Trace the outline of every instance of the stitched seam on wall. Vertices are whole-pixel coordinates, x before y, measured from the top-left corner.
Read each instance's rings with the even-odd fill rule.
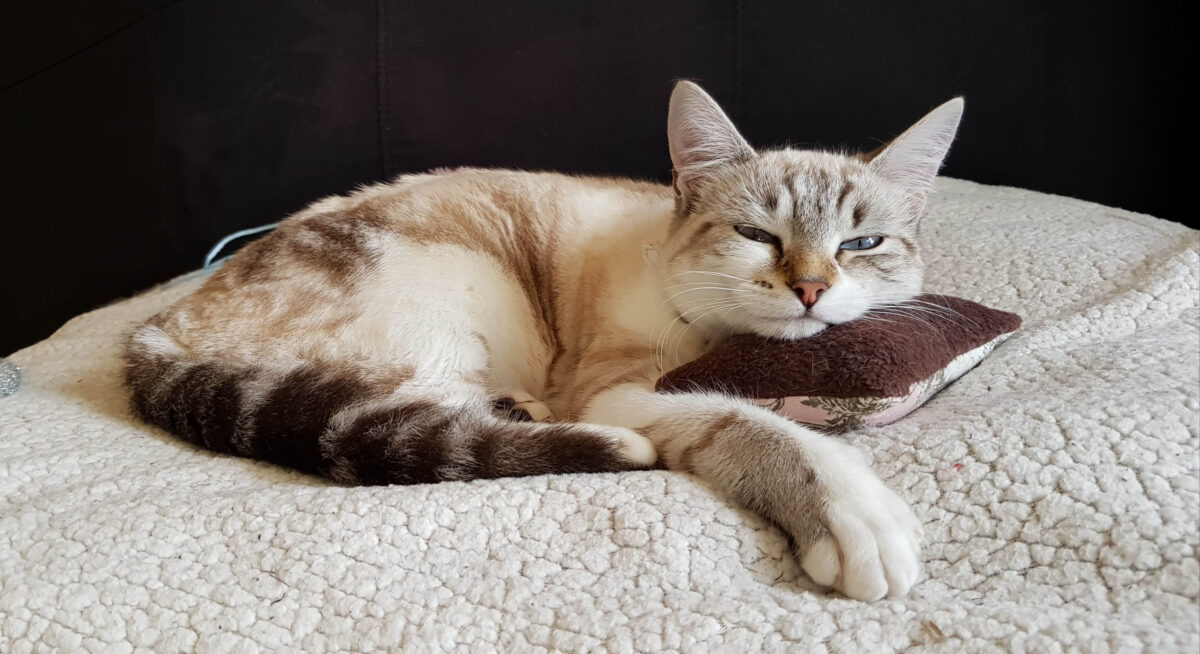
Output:
[[[109,33],[47,64],[36,70],[26,74],[1,88],[0,92],[6,91],[43,74],[105,42],[127,30],[141,23],[152,16],[179,4],[183,0],[175,0],[142,15],[117,28]]]
[[[734,40],[733,44],[734,92],[734,115],[736,123],[741,124],[744,120],[742,101],[743,96],[742,55],[742,18],[743,14],[742,7],[742,0],[735,0],[733,7],[733,18]]]
[[[377,74],[377,113],[380,165],[383,178],[390,178],[392,174],[392,165],[388,137],[386,105],[387,93],[387,76],[385,64],[386,37],[386,23],[385,0],[376,0],[377,14],[376,68]]]

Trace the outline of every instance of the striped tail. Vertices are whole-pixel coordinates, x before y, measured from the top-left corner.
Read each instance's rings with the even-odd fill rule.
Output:
[[[427,400],[401,401],[391,400],[404,375],[346,365],[309,363],[287,368],[193,359],[161,329],[146,324],[134,331],[127,342],[124,381],[131,394],[134,415],[190,442],[218,452],[259,459],[330,478],[340,483],[361,485],[406,484],[544,474],[644,469],[655,463],[654,447],[644,438],[626,429],[583,424],[518,422],[493,416],[488,406],[450,405]]]

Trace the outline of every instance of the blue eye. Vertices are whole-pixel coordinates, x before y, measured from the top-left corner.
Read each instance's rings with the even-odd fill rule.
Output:
[[[738,225],[733,228],[744,237],[754,241],[775,245],[779,245],[781,242],[777,237],[766,231],[760,228],[747,225]]]
[[[844,250],[867,250],[872,249],[880,245],[884,239],[882,236],[868,236],[846,241],[840,244],[839,249]]]

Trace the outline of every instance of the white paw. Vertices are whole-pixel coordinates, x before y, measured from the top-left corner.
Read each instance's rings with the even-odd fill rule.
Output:
[[[628,428],[605,426],[599,428],[612,435],[617,440],[619,451],[630,461],[642,466],[653,466],[657,460],[657,451],[653,443],[647,438]]]
[[[877,600],[885,596],[896,597],[906,594],[920,577],[920,542],[923,535],[920,523],[908,504],[883,484],[855,451],[852,455],[840,456],[836,470],[820,470],[818,474],[831,494],[825,508],[827,533],[800,555],[801,567],[816,583],[836,589],[851,598],[867,601]]]

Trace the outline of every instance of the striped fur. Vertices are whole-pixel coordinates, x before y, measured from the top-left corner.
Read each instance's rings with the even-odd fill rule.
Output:
[[[467,404],[457,406],[420,399],[396,399],[390,390],[411,378],[411,370],[399,370],[383,375],[351,365],[304,363],[289,369],[166,356],[143,344],[164,337],[152,326],[143,326],[130,337],[125,379],[137,417],[209,450],[267,461],[353,485],[414,484],[536,474],[617,471],[646,466],[632,463],[617,430],[569,423],[543,424],[496,417],[479,405]]]
[[[931,183],[962,106],[948,102],[872,158],[792,150],[754,152],[707,94],[682,82],[672,97],[668,131],[676,174],[673,188],[626,180],[487,170],[408,176],[314,203],[238,254],[194,293],[133,330],[127,342],[125,379],[136,416],[210,450],[269,461],[350,484],[405,484],[553,473],[631,470],[659,464],[702,476],[720,491],[778,524],[791,535],[803,567],[818,581],[866,599],[905,592],[916,580],[919,525],[906,506],[879,481],[854,448],[801,428],[761,408],[718,394],[654,395],[653,382],[663,372],[693,359],[734,332],[800,338],[918,293],[922,276],[916,232]],[[801,282],[827,285],[816,303],[806,307],[795,288]],[[841,241],[881,235],[881,246],[865,251],[840,250]],[[770,235],[770,239],[748,239],[745,226]]]

